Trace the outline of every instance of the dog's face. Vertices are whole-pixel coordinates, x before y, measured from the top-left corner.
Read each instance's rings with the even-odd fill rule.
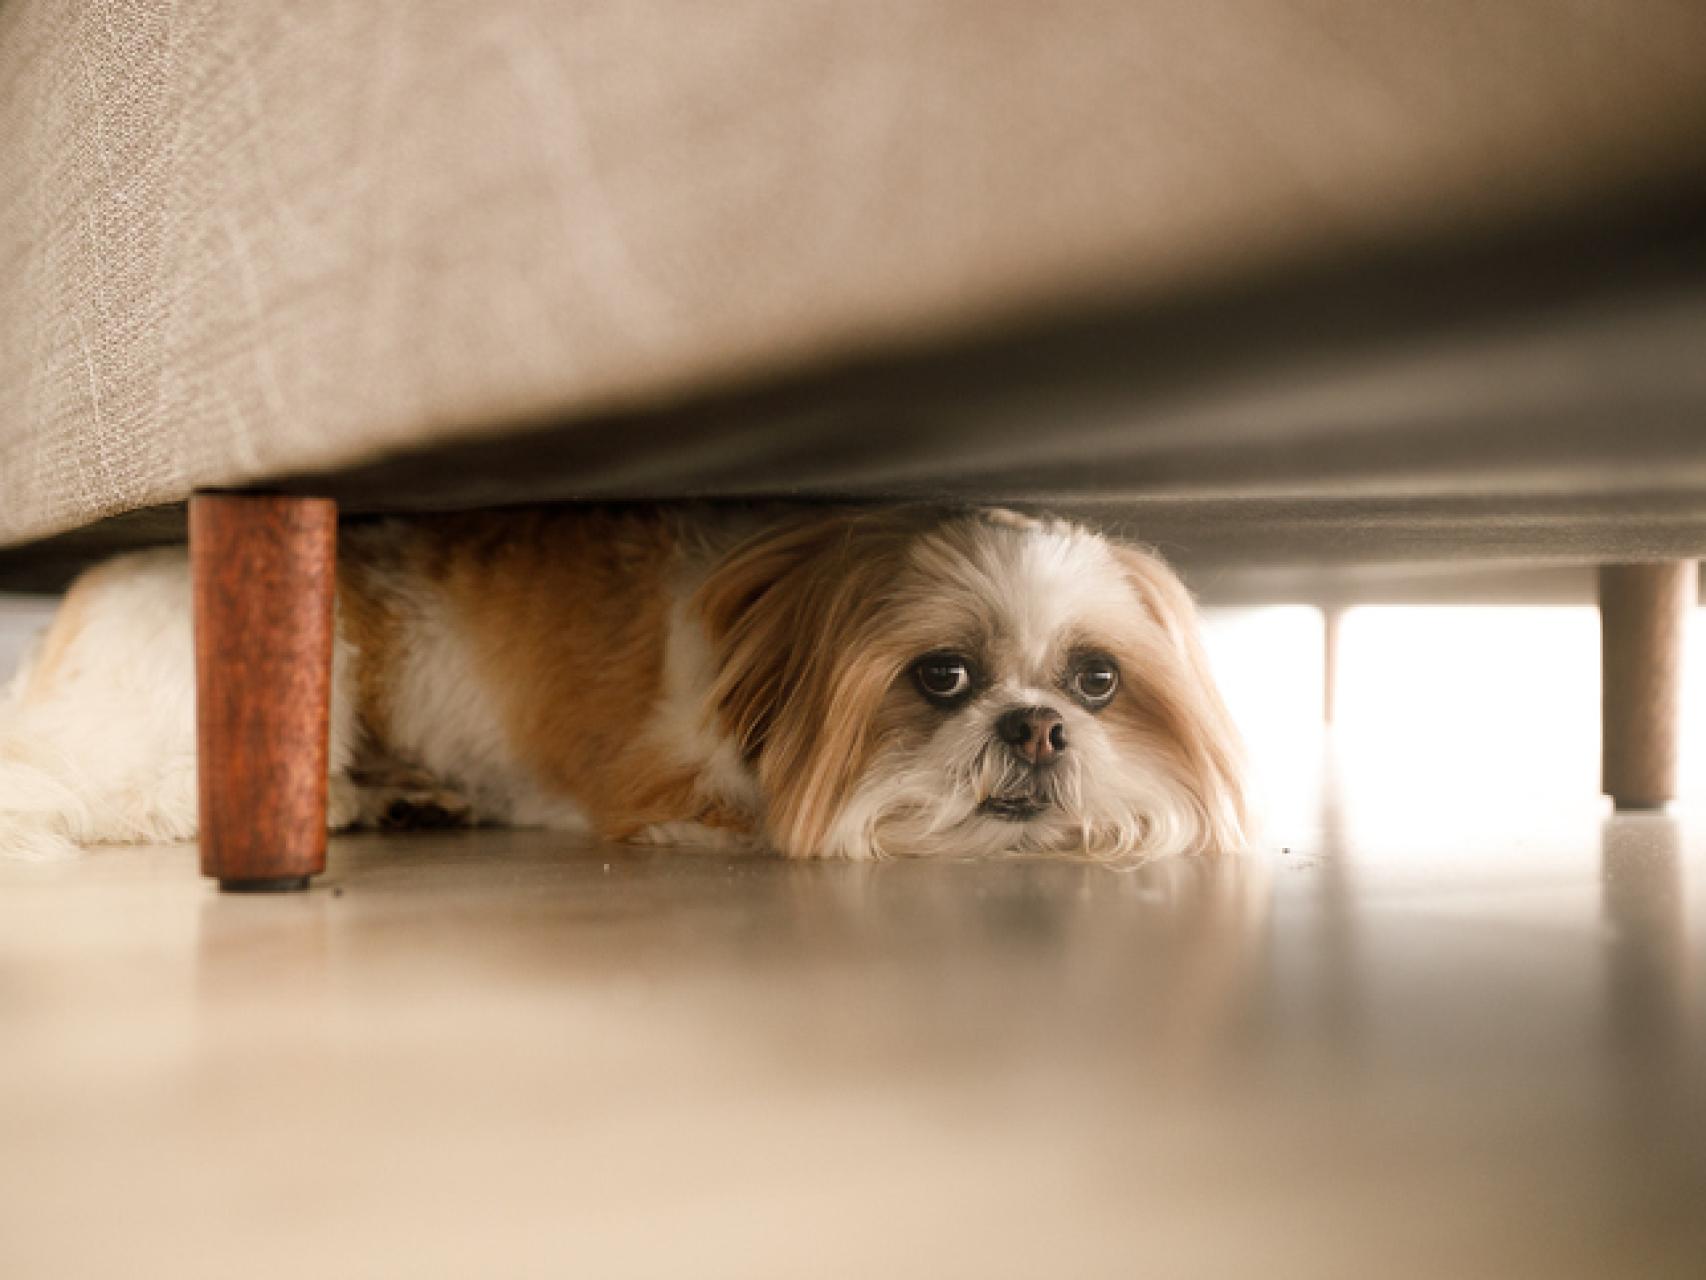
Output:
[[[732,555],[706,584],[700,603],[720,656],[714,709],[753,758],[766,797],[771,835],[786,852],[857,856],[1047,852],[1113,857],[1235,847],[1243,824],[1236,737],[1202,659],[1189,595],[1160,561],[1071,525],[991,512],[950,515],[888,512],[831,516],[761,536]]]

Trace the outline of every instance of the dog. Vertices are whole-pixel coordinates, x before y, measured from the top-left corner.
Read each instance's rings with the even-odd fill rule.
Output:
[[[353,522],[340,536],[330,731],[330,825],[339,828],[429,821],[538,825],[649,843],[765,846],[792,857],[1048,854],[1112,860],[1238,849],[1247,829],[1239,740],[1203,656],[1192,597],[1159,557],[1069,522],[992,509],[817,509],[777,515],[712,508],[557,508]],[[190,566],[182,547],[129,554],[88,571],[73,587],[0,705],[0,850],[40,858],[92,844],[189,840],[197,830]]]

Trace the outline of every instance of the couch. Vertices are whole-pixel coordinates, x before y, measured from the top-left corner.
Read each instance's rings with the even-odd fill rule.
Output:
[[[0,586],[50,587],[111,548],[182,538],[192,494],[261,492],[335,502],[346,515],[553,500],[937,497],[1040,504],[1081,513],[1162,546],[1195,576],[1339,590],[1373,565],[1669,565],[1630,596],[1634,680],[1651,671],[1706,535],[1706,9],[1690,0],[1367,5],[1350,0],[1132,0],[1122,3],[588,0],[338,6],[12,0],[0,19]],[[1664,688],[1639,694],[1636,738],[1651,740]]]

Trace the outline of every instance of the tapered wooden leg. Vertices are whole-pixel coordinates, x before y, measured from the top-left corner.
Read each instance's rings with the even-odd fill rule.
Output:
[[[329,500],[288,496],[198,493],[190,503],[190,538],[194,591],[202,871],[228,890],[302,889],[325,865],[335,553],[336,505]]]
[[[1323,720],[1328,725],[1332,725],[1336,719],[1340,646],[1344,609],[1336,605],[1329,605],[1322,608],[1323,632]]]
[[[1599,573],[1602,656],[1603,789],[1620,809],[1660,808],[1675,797],[1681,686],[1687,624],[1697,604],[1698,566],[1694,560],[1653,564],[1604,566]]]

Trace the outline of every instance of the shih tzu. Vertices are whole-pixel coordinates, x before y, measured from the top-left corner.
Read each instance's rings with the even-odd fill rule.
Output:
[[[788,855],[850,857],[1046,853],[1107,859],[1228,849],[1241,845],[1245,820],[1237,736],[1206,666],[1190,595],[1160,559],[1072,524],[994,510],[846,509],[770,518],[705,509],[554,509],[358,523],[342,534],[330,736],[332,825],[381,825],[405,816],[588,829],[605,837],[656,842],[765,844]],[[196,830],[194,690],[189,567],[181,549],[123,556],[84,575],[0,705],[0,850],[43,856],[80,844],[190,839]]]

